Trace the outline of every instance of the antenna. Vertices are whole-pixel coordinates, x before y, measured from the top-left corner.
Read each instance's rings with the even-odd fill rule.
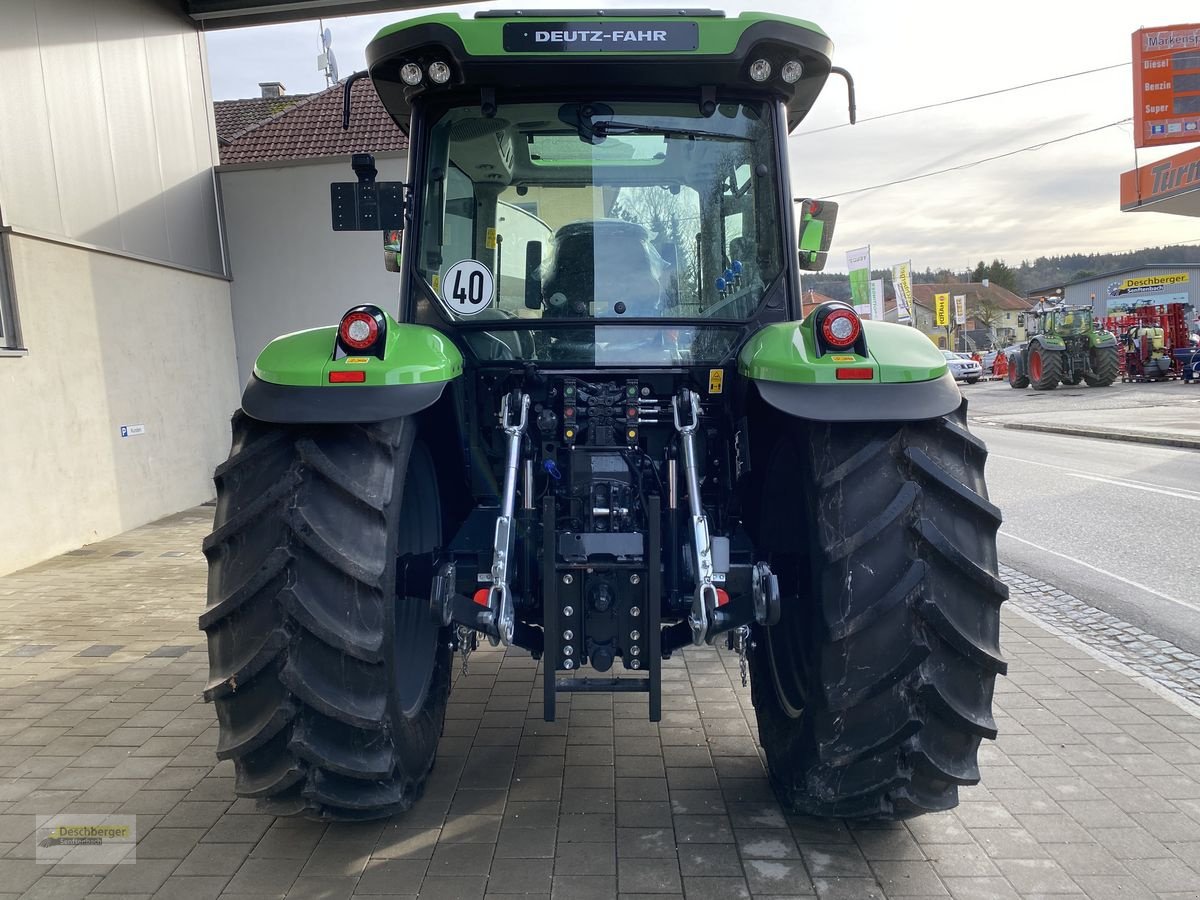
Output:
[[[336,59],[331,47],[332,37],[330,29],[323,26],[323,20],[319,20],[320,38],[323,51],[317,56],[317,70],[323,72],[326,79],[327,87],[331,86],[339,81],[339,77]]]

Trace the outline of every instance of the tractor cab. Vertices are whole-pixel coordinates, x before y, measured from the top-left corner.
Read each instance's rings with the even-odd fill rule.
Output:
[[[813,23],[749,13],[733,18],[711,11],[682,10],[612,17],[583,12],[566,21],[517,13],[482,13],[471,19],[439,14],[383,30],[368,48],[369,75],[388,111],[410,138],[411,175],[404,185],[369,183],[334,185],[335,228],[380,229],[381,217],[396,226],[385,246],[388,267],[403,274],[399,318],[454,334],[462,350],[480,362],[631,365],[712,364],[727,358],[761,325],[799,318],[799,272],[823,265],[836,213],[836,203],[794,205],[787,170],[787,141],[830,75],[831,42]]]
[[[1089,307],[1058,307],[1048,310],[1042,315],[1041,330],[1046,333],[1066,337],[1076,336],[1086,334],[1093,330],[1093,310]]]

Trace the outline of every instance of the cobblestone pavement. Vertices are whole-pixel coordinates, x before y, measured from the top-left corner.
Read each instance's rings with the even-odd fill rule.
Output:
[[[423,798],[410,812],[387,821],[350,826],[273,819],[233,796],[231,768],[212,757],[217,735],[211,707],[199,701],[207,663],[195,618],[203,603],[205,568],[197,548],[212,511],[199,508],[0,579],[0,899],[99,896],[180,898],[406,896],[472,898],[520,893],[578,900],[591,898],[796,896],[829,898],[1200,897],[1200,718],[1010,609],[1003,636],[1011,673],[996,689],[1000,740],[982,751],[983,785],[963,790],[959,809],[899,824],[864,827],[784,815],[769,789],[757,748],[748,691],[741,688],[734,659],[710,649],[681,653],[666,666],[663,723],[646,722],[644,696],[563,695],[560,722],[541,722],[540,687],[532,661],[485,648],[455,685],[438,762]],[[135,814],[139,841],[135,865],[85,867],[34,863],[34,816],[59,812]],[[1009,574],[1022,604],[1041,590]]]
[[[1129,668],[1200,707],[1200,657],[1091,605],[1053,586],[1002,565],[1000,573],[1011,588],[1010,602],[1052,628],[1067,634],[1118,663]]]

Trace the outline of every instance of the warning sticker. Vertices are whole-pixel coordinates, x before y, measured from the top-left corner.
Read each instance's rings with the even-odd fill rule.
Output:
[[[446,273],[441,285],[440,292],[444,304],[449,311],[457,315],[468,316],[478,314],[490,305],[494,297],[494,278],[490,269],[479,261],[467,259],[454,264]]]
[[[724,373],[722,369],[711,369],[709,375],[709,385],[708,390],[710,394],[719,394],[723,392],[723,379]]]
[[[846,355],[831,355],[830,359],[835,362],[853,362],[857,361],[856,356]]]
[[[497,245],[497,233],[495,228],[491,227],[486,229],[485,236],[485,247],[489,250],[495,250]]]
[[[348,364],[367,364],[369,361],[369,357],[347,357],[344,361]]]

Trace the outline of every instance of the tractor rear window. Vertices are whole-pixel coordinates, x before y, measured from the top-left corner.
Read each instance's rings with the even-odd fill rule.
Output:
[[[757,310],[769,285],[783,272],[783,241],[771,107],[757,103],[725,103],[709,118],[701,115],[695,102],[604,101],[501,105],[493,117],[484,117],[477,104],[447,109],[430,126],[416,258],[411,265],[436,297],[442,317],[461,323],[506,320],[512,328],[533,330],[547,320],[570,320],[611,325],[650,319],[747,319]],[[508,341],[519,357],[558,344],[557,338]]]

